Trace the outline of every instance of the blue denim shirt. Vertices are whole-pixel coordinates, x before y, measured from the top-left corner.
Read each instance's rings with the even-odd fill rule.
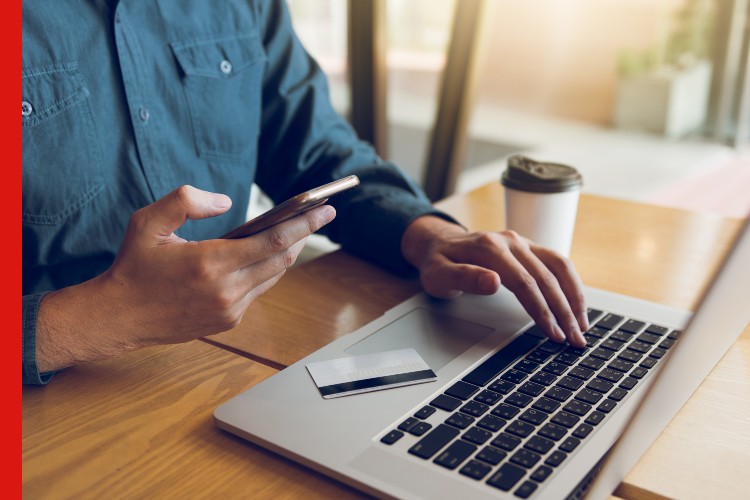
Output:
[[[23,0],[23,383],[46,383],[51,375],[38,373],[35,358],[35,329],[38,306],[44,292],[80,283],[105,271],[113,262],[131,214],[183,184],[229,195],[235,203],[227,215],[188,223],[177,232],[186,240],[215,238],[244,221],[250,186],[255,181],[276,203],[309,188],[353,173],[360,177],[362,186],[335,199],[338,215],[325,233],[353,253],[400,273],[411,270],[400,254],[400,240],[406,226],[417,216],[435,212],[417,185],[391,164],[380,159],[369,145],[357,139],[349,125],[330,106],[325,76],[294,34],[286,4],[281,0]]]

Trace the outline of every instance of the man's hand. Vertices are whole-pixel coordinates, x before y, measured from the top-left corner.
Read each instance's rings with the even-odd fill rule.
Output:
[[[79,362],[105,358],[143,346],[183,342],[230,329],[238,324],[250,303],[274,285],[295,261],[308,236],[335,218],[335,210],[329,206],[320,207],[247,238],[232,240],[225,239],[189,242],[173,234],[188,219],[202,219],[223,214],[232,204],[225,195],[202,191],[189,186],[182,186],[156,202],[138,211],[132,216],[117,258],[109,270],[88,282],[48,294],[41,303],[37,331],[37,363],[41,371],[60,369]]]
[[[487,295],[494,294],[502,284],[516,295],[533,320],[554,340],[562,342],[566,339],[574,346],[583,347],[586,343],[580,331],[589,328],[581,282],[570,260],[551,250],[538,245],[512,231],[467,233],[462,227],[435,216],[422,216],[408,226],[402,240],[402,252],[406,260],[419,270],[422,284],[426,292],[436,297],[447,298],[456,296],[464,292]]]

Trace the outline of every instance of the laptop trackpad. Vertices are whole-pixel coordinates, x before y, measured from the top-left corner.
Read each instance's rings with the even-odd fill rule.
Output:
[[[494,329],[486,326],[434,312],[421,308],[417,308],[400,317],[379,330],[346,349],[348,353],[358,355],[413,347],[434,371],[439,370],[474,345],[488,336]]]

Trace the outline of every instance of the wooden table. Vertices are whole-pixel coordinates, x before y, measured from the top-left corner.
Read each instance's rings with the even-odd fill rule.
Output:
[[[351,498],[362,494],[213,427],[211,412],[216,406],[336,338],[358,328],[418,291],[418,283],[392,276],[343,252],[334,252],[292,270],[274,288],[251,305],[242,323],[232,331],[199,342],[141,350],[109,361],[68,369],[45,388],[25,387],[23,393],[23,494],[29,498],[214,497]],[[714,216],[583,195],[571,254],[585,284],[684,308],[692,308],[740,226],[740,222]],[[743,474],[750,459],[750,337],[749,327],[615,493],[622,498],[656,498],[660,495],[684,498],[741,498],[750,488],[750,475]],[[443,201],[440,206],[473,230],[498,230],[503,226],[502,189],[490,184],[471,193]]]

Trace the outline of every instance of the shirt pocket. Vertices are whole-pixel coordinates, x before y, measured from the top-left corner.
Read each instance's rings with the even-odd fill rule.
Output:
[[[240,161],[247,158],[256,151],[260,120],[262,92],[262,77],[266,58],[258,35],[254,33],[185,42],[174,42],[169,44],[182,71],[182,81],[198,155],[205,159],[219,161]]]
[[[94,127],[89,106],[89,91],[74,62],[23,69],[22,75],[22,124],[23,156],[22,179],[23,184],[22,217],[24,223],[50,225],[58,224],[83,207],[102,191],[104,185],[101,175],[101,154]]]

